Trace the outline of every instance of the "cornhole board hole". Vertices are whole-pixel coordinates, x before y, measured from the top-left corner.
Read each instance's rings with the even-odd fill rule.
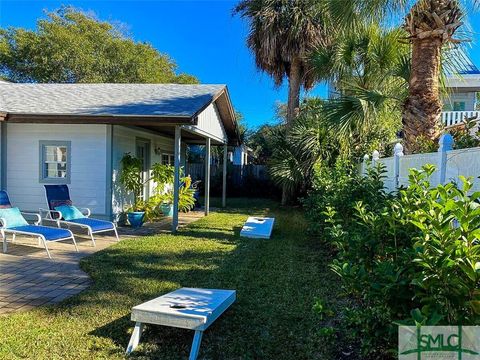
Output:
[[[141,304],[132,308],[131,320],[136,322],[135,326],[125,354],[130,354],[138,346],[143,328],[144,324],[152,324],[195,330],[189,360],[196,360],[198,355],[203,332],[236,300],[236,290],[230,290],[211,289],[191,288],[181,288]]]
[[[273,229],[275,218],[259,217],[249,217],[245,223],[239,235],[243,237],[254,238],[269,239],[271,235]]]

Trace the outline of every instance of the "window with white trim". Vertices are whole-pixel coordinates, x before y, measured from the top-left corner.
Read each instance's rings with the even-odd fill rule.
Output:
[[[169,154],[163,153],[162,156],[162,164],[165,165],[174,165],[174,156],[173,154]]]
[[[71,150],[71,142],[67,141],[40,141],[40,182],[45,183],[70,183]]]

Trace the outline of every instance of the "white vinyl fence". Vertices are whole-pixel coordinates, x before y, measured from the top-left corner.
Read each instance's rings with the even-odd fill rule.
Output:
[[[377,151],[373,151],[371,163],[373,165],[380,163],[384,164],[386,169],[386,177],[384,184],[387,191],[396,191],[399,187],[408,185],[409,168],[421,169],[424,164],[431,164],[436,166],[436,170],[431,178],[431,182],[432,186],[453,181],[461,185],[460,176],[473,177],[474,185],[471,191],[480,191],[480,151],[480,147],[466,149],[452,150],[453,146],[453,139],[450,134],[446,134],[441,137],[439,144],[439,150],[435,153],[429,153],[409,155],[403,155],[403,148],[400,143],[395,145],[393,157],[380,158]],[[361,171],[365,174],[369,161],[370,156],[366,155],[361,167]]]

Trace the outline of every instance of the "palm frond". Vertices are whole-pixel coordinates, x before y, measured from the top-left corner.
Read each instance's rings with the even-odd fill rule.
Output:
[[[247,39],[247,45],[255,55],[255,63],[258,68],[272,76],[276,85],[281,85],[286,76],[288,76],[290,65],[294,59],[304,62],[302,67],[305,71],[302,77],[303,85],[308,89],[315,80],[309,76],[308,65],[305,61],[307,55],[313,48],[328,44],[333,34],[332,29],[327,29],[327,23],[322,2],[312,1],[266,0],[242,0],[233,11],[249,21],[249,33]]]

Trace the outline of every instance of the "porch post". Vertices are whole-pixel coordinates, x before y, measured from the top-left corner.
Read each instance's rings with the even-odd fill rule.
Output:
[[[204,202],[205,206],[205,215],[209,215],[209,211],[210,189],[210,161],[211,153],[210,149],[211,143],[211,139],[207,137],[206,139],[206,143],[205,164],[205,198]]]
[[[222,207],[226,207],[226,191],[227,171],[227,144],[224,144],[223,153],[223,162],[222,181]]]
[[[180,170],[181,138],[181,129],[179,125],[175,127],[174,152],[174,181],[173,188],[174,192],[173,209],[172,232],[176,232],[178,228],[179,208],[179,198],[180,176]]]

